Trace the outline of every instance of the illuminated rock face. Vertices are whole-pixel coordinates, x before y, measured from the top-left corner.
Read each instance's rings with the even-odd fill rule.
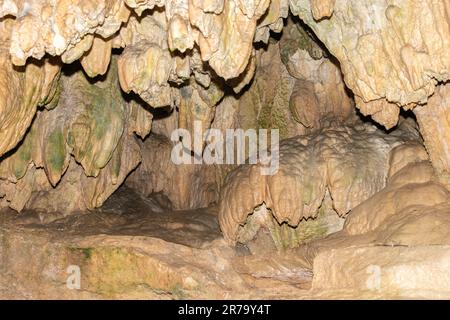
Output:
[[[426,147],[432,161],[435,167],[441,176],[441,181],[447,184],[450,184],[450,141],[449,137],[450,117],[450,84],[442,85],[437,88],[435,94],[431,97],[426,105],[416,107],[414,110],[424,138]]]
[[[356,105],[363,114],[372,116],[374,120],[389,129],[396,125],[400,108],[407,110],[414,109],[420,123],[426,146],[433,163],[439,172],[447,176],[445,183],[448,183],[449,152],[447,142],[450,138],[447,128],[449,120],[448,101],[448,91],[445,84],[450,78],[450,22],[448,16],[450,5],[447,1],[423,1],[419,3],[407,1],[386,1],[382,0],[364,1],[335,1],[331,17],[319,20],[317,18],[322,17],[315,1],[303,0],[291,0],[290,5],[292,13],[300,17],[313,31],[333,55],[339,60],[347,85],[355,95]],[[440,121],[437,131],[431,122]]]
[[[284,223],[300,232],[304,232],[303,222],[320,217],[321,210],[334,210],[336,216],[344,217],[358,205],[383,188],[386,184],[388,172],[393,170],[389,164],[391,150],[409,141],[415,141],[417,137],[405,135],[386,135],[372,127],[356,126],[350,127],[343,124],[338,127],[326,127],[313,134],[296,137],[282,141],[280,147],[280,170],[273,176],[264,176],[259,173],[259,165],[251,165],[239,167],[228,176],[225,182],[220,203],[219,220],[226,239],[231,243],[249,241],[255,236],[259,228],[269,228],[275,242],[280,241],[272,234]],[[325,222],[323,226],[301,241],[306,241],[328,233],[328,227]],[[260,218],[256,209],[263,204],[271,211],[268,217]],[[326,208],[329,204],[325,200],[328,193],[331,199],[331,207]],[[273,216],[274,223],[267,224]]]
[[[315,21],[315,7],[310,5],[310,0],[291,0],[290,4],[292,13],[298,16],[309,25],[317,36],[340,62],[348,86],[360,100],[360,105],[379,99],[385,100],[380,107],[368,107],[370,115],[384,108],[390,108],[388,102],[403,106],[413,103],[424,103],[433,92],[439,81],[447,81],[450,77],[450,53],[447,49],[450,45],[450,33],[448,17],[449,5],[448,1],[423,1],[419,3],[408,1],[391,1],[379,0],[357,1],[336,1],[331,18]],[[380,119],[380,124],[388,120]]]
[[[127,102],[122,98],[115,68],[112,67],[105,78],[92,85],[81,71],[62,75],[54,99],[58,101],[49,105],[38,112],[24,140],[12,154],[5,156],[0,164],[0,172],[3,179],[0,184],[5,204],[19,211],[25,207],[38,209],[44,211],[57,211],[68,212],[98,207],[118,188],[130,171],[140,163],[140,150],[134,132],[144,136],[149,133],[151,124],[151,114],[135,102]]]
[[[61,66],[79,60],[87,76],[92,77],[105,74],[110,64],[112,49],[120,49],[117,70],[120,86],[125,93],[135,92],[152,107],[178,107],[178,126],[192,131],[192,121],[201,120],[206,130],[214,119],[214,109],[230,87],[237,93],[247,88],[238,103],[248,105],[244,122],[252,127],[276,126],[281,128],[284,137],[307,133],[331,117],[343,119],[351,116],[354,103],[359,110],[387,128],[392,128],[397,124],[400,108],[411,109],[420,104],[416,111],[427,149],[436,168],[442,173],[448,174],[447,130],[433,130],[426,115],[439,114],[440,127],[445,128],[448,111],[444,108],[448,94],[443,83],[450,78],[448,2],[444,1],[423,1],[419,3],[403,1],[370,0],[364,1],[254,0],[250,1],[230,0],[165,0],[131,1],[125,0],[31,1],[9,0],[1,4],[2,72],[2,99],[0,119],[3,137],[0,143],[0,154],[4,154],[16,146],[24,138],[38,107],[49,104],[55,94]],[[270,44],[267,52],[262,44],[270,42],[270,32],[276,33],[283,31],[278,44]],[[318,41],[337,59],[339,65],[326,58]],[[300,21],[286,20],[290,11],[312,30],[300,27]],[[348,88],[353,92],[355,103],[348,97],[340,70]],[[437,93],[431,98],[430,107],[423,106],[438,86]],[[19,98],[9,92],[24,92]],[[89,176],[87,163],[81,163]],[[289,111],[284,108],[287,102]]]

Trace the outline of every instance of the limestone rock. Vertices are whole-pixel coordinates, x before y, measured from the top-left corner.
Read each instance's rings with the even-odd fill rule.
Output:
[[[334,10],[335,0],[327,0],[323,1],[317,0],[310,0],[312,14],[315,20],[319,20],[323,18],[330,18]]]
[[[120,93],[115,64],[105,78],[93,84],[88,81],[81,71],[62,76],[59,103],[52,109],[39,111],[35,120],[23,143],[0,164],[1,172],[0,188],[4,189],[4,205],[9,205],[20,212],[24,207],[38,209],[44,211],[61,211],[62,213],[98,207],[117,189],[127,176],[140,162],[140,150],[133,132],[138,132],[144,136],[148,134],[151,118],[141,114],[146,110],[138,110],[142,107],[131,102],[129,106]],[[71,197],[61,197],[62,193]],[[23,187],[28,191],[22,192]]]
[[[438,81],[447,81],[450,77],[450,54],[447,49],[450,45],[449,21],[446,13],[449,9],[448,1],[393,2],[382,0],[354,1],[337,0],[334,5],[334,11],[331,17],[317,21],[322,15],[317,5],[319,1],[299,0],[290,0],[291,11],[311,27],[316,36],[324,43],[327,48],[340,62],[347,86],[365,103],[375,100],[386,99],[381,107],[372,107],[376,113],[382,108],[388,108],[386,116],[379,115],[381,122],[389,127],[395,121],[396,113],[390,103],[405,106],[411,103],[424,103],[433,92]],[[325,8],[334,1],[320,1]],[[325,10],[327,16],[330,10]],[[390,121],[382,118],[389,117]]]
[[[436,178],[435,173],[430,163],[428,161],[422,162],[412,163],[406,166],[390,178],[388,184],[385,188],[357,207],[353,209],[346,221],[344,228],[348,234],[361,234],[375,230],[385,223],[390,227],[392,225],[387,223],[387,219],[393,216],[406,218],[410,214],[414,212],[414,208],[425,215],[426,207],[432,207],[447,202],[450,198],[450,192],[443,186],[436,182]]]
[[[0,92],[0,124],[2,132],[2,136],[0,144],[0,155],[4,155],[8,151],[15,147],[25,134],[33,118],[39,104],[43,105],[51,100],[54,94],[55,81],[57,83],[60,67],[48,61],[32,63],[20,69],[14,68],[4,51],[0,56],[1,71],[0,76],[1,87]],[[19,91],[21,95],[16,95]]]
[[[147,102],[154,107],[167,106],[172,105],[171,87],[167,83],[172,67],[172,63],[169,52],[164,50],[157,46],[147,43],[142,42],[139,46],[127,47],[126,51],[121,56],[119,60],[119,77],[121,85],[125,92],[133,91],[137,93]]]
[[[312,285],[313,291],[328,292],[328,296],[341,297],[382,298],[386,299],[411,298],[421,299],[426,298],[442,299],[450,297],[449,286],[449,280],[447,270],[449,266],[448,246],[390,247],[379,246],[375,247],[366,246],[362,247],[354,247],[325,251],[318,255],[314,263],[314,276]]]
[[[278,224],[286,223],[295,228],[302,219],[316,218],[328,188],[333,202],[333,207],[339,216],[344,216],[351,210],[374,194],[381,190],[386,184],[386,180],[389,169],[389,154],[392,149],[406,141],[404,136],[386,136],[375,128],[356,127],[352,128],[344,126],[338,127],[330,126],[310,135],[294,137],[280,143],[279,170],[275,175],[261,175],[260,165],[243,165],[228,175],[221,193],[219,219],[224,236],[231,244],[239,240],[239,230],[246,227],[247,216],[263,203],[270,208]]]
[[[194,297],[355,297],[448,297],[447,257],[450,229],[450,4],[448,0],[401,1],[391,0],[0,0],[0,298],[7,289],[26,297],[48,297],[39,290],[50,290],[48,296],[91,297],[182,297],[187,292]],[[210,128],[223,132],[228,129],[257,130],[249,133],[264,137],[262,129],[278,129],[283,143],[269,156],[281,158],[274,175],[261,175],[264,164],[200,163],[205,157],[219,154],[207,144],[216,138]],[[61,293],[61,265],[73,258],[91,273],[83,279],[89,286],[80,294]],[[182,150],[191,164],[177,164],[172,155],[179,141],[186,142]],[[234,147],[225,153],[238,151],[249,159],[255,146]],[[32,219],[32,227],[16,226]],[[380,271],[378,280],[366,274]],[[277,146],[274,132],[269,144]],[[228,245],[221,239],[218,222]],[[187,143],[189,134],[197,143]],[[124,184],[120,192],[107,201]]]
[[[422,134],[424,138],[426,147],[434,166],[441,176],[442,182],[450,185],[450,138],[449,134],[450,122],[450,84],[438,86],[433,96],[429,99],[427,104],[423,106],[419,106],[414,109]]]
[[[92,46],[89,51],[81,58],[81,63],[85,71],[89,77],[94,77],[98,75],[102,75],[106,73],[110,62],[112,46],[112,40],[110,39],[106,40],[102,38],[97,36],[93,41]]]
[[[178,165],[171,160],[171,155],[174,144],[167,138],[163,136],[151,135],[145,142],[140,143],[142,151],[142,164],[131,174],[126,183],[129,187],[146,196],[156,193],[163,193],[171,202],[173,209],[187,209],[205,207],[216,201],[217,193],[214,170],[212,166],[193,164],[188,165],[184,164]]]
[[[44,54],[59,55],[77,46],[80,41],[87,35],[95,32],[106,38],[114,34],[129,17],[129,10],[122,1],[109,0],[95,1],[77,0],[79,1],[59,1],[55,3],[48,1],[31,1],[27,2],[17,1],[16,5],[18,9],[17,20],[12,32],[10,51],[13,63],[17,65],[24,65],[28,57],[42,58]]]

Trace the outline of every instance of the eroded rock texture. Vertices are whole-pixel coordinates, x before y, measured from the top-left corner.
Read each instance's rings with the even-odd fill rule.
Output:
[[[431,95],[430,105],[439,104],[438,99],[444,105],[449,105],[439,98],[446,89],[439,89],[450,77],[450,22],[449,18],[450,6],[449,1],[421,1],[420,3],[408,1],[386,1],[382,0],[366,1],[327,1],[319,8],[318,1],[300,0],[291,0],[290,5],[291,11],[309,25],[317,36],[340,62],[347,86],[354,92],[357,106],[363,114],[372,116],[374,120],[388,128],[394,127],[397,123],[400,107],[406,110],[414,108],[418,104],[425,104]],[[433,163],[443,174],[442,163],[444,158],[448,169],[448,147],[441,144],[450,140],[448,130],[435,131],[433,139],[428,132],[433,125],[427,124],[422,120],[422,127],[428,150],[432,156]],[[444,116],[440,110],[446,107],[440,106],[427,114],[440,113],[443,122],[448,121],[448,110]],[[419,109],[416,114],[422,114]]]
[[[355,290],[373,297],[373,282],[367,288],[366,267],[377,265],[385,270],[377,294],[392,296],[448,296],[448,281],[441,269],[448,268],[450,164],[450,5],[448,0],[403,1],[391,0],[0,0],[0,207],[50,216],[96,210],[128,179],[125,185],[153,207],[152,196],[160,200],[157,212],[211,207],[211,221],[218,203],[220,225],[226,241],[245,253],[238,258],[220,241],[203,250],[193,250],[152,240],[153,245],[114,238],[72,239],[79,247],[95,246],[94,257],[110,266],[105,277],[87,279],[92,291],[108,297],[122,285],[137,285],[140,270],[149,267],[169,279],[166,283],[155,283],[150,273],[143,273],[145,285],[177,295],[177,285],[195,292],[198,282],[210,286],[206,292],[225,290],[213,297],[225,298],[235,289],[241,298],[254,284],[245,282],[246,276],[297,283],[312,282],[311,294],[317,296],[329,291],[352,297]],[[274,176],[261,175],[260,165],[228,163],[178,165],[171,160],[175,128],[191,134],[209,129],[278,129],[281,139],[280,168]],[[191,160],[202,158],[213,135],[196,145],[184,146]],[[97,245],[103,240],[121,248],[128,241],[146,253],[144,258],[127,250],[105,248]],[[17,252],[38,252],[21,247],[21,236],[0,229],[0,237],[11,238]],[[149,231],[144,215],[137,215],[138,222],[118,229]],[[208,227],[190,221],[186,227],[194,230],[219,232],[216,224]],[[182,222],[160,222],[168,233],[185,228]],[[115,262],[128,262],[132,272],[116,276]],[[7,264],[15,270],[22,270],[24,261],[14,254]],[[59,239],[65,251],[57,257],[73,257],[67,241]],[[197,280],[191,278],[178,259],[191,266]],[[395,279],[411,276],[415,282],[404,285]],[[215,275],[225,270],[232,284]],[[109,225],[131,222],[120,216]],[[386,251],[375,246],[407,246]],[[98,289],[102,278],[112,287]],[[167,257],[160,257],[159,247],[166,247]],[[204,263],[196,261],[198,254],[207,256]],[[98,265],[84,262],[87,267],[95,271]],[[154,267],[161,264],[168,266],[167,272]],[[439,288],[429,284],[442,278]],[[273,249],[278,249],[277,255],[266,256]],[[41,237],[31,237],[41,245]],[[245,158],[251,154],[246,145]]]
[[[450,192],[439,182],[438,175],[427,158],[423,147],[416,144],[406,144],[397,147],[391,152],[390,165],[394,170],[390,172],[386,187],[352,210],[348,216],[342,231],[327,239],[320,240],[307,249],[303,247],[301,252],[307,256],[315,256],[313,266],[315,275],[312,286],[315,292],[332,292],[340,296],[378,297],[393,298],[399,297],[434,298],[448,297],[448,281],[444,274],[448,264],[447,250],[449,229]]]
[[[229,243],[241,242],[245,243],[253,238],[261,227],[270,229],[279,228],[283,223],[302,231],[302,221],[317,218],[320,212],[319,208],[326,211],[324,199],[328,191],[331,198],[332,206],[337,215],[343,217],[351,210],[384,187],[390,170],[389,159],[391,150],[401,144],[418,138],[405,132],[399,136],[400,128],[395,134],[387,135],[373,127],[361,126],[350,127],[342,125],[326,127],[313,134],[291,138],[280,143],[280,167],[277,174],[265,176],[260,173],[260,165],[247,165],[238,168],[227,177],[220,200],[220,210],[219,217],[222,230]],[[327,233],[327,226],[323,224],[322,229],[318,228],[316,237]],[[264,203],[271,213],[263,212],[258,207]],[[271,220],[272,214],[275,220],[268,224],[267,220]]]
[[[441,175],[441,181],[447,184],[450,184],[450,141],[449,137],[450,117],[450,84],[448,84],[439,86],[433,96],[431,97],[426,105],[416,107],[414,110],[424,138],[426,147],[429,154],[435,167]]]
[[[345,1],[272,0],[238,1],[165,0],[137,1],[110,0],[100,1],[81,0],[77,1],[4,1],[1,7],[2,69],[4,82],[0,120],[3,134],[0,151],[5,156],[22,141],[34,117],[36,127],[47,118],[57,118],[58,107],[48,116],[35,115],[38,108],[50,104],[61,86],[59,74],[62,64],[79,61],[87,77],[103,76],[110,68],[118,76],[121,89],[127,93],[137,93],[151,108],[166,107],[176,110],[177,127],[193,131],[193,121],[200,121],[203,129],[216,126],[225,113],[219,107],[221,103],[234,105],[228,123],[234,127],[251,128],[280,128],[282,138],[314,132],[334,120],[343,121],[354,116],[353,100],[343,82],[341,70],[360,110],[388,128],[392,128],[398,123],[399,107],[410,109],[421,103],[416,112],[428,151],[434,165],[444,177],[448,174],[447,132],[442,129],[433,131],[431,122],[440,119],[439,128],[444,128],[448,112],[445,108],[447,91],[442,83],[449,79],[448,32],[448,4],[444,1],[431,2]],[[123,116],[112,114],[107,121],[112,121],[107,139],[74,138],[79,141],[68,143],[70,153],[83,168],[86,176],[97,177],[109,161],[111,149],[118,144],[120,132],[131,126]],[[56,185],[69,164],[66,155],[56,169],[36,162],[37,169],[43,168],[51,185]],[[151,123],[143,119],[138,125],[144,136]],[[85,154],[80,144],[98,144]],[[284,29],[279,41],[270,40],[270,33],[279,33]],[[120,49],[117,63],[111,59],[113,48]],[[219,168],[219,188],[227,169]],[[230,99],[230,89],[239,94],[232,104]],[[439,83],[441,88],[431,97],[429,105],[424,105]],[[132,117],[145,112],[137,105]],[[287,18],[289,11],[303,20]],[[25,93],[19,96],[9,95],[11,91]],[[63,95],[77,95],[71,90],[66,90]],[[96,206],[105,201],[102,195]],[[88,123],[98,123],[93,119],[87,119]]]
[[[389,128],[395,126],[399,114],[398,105],[410,109],[417,103],[425,103],[438,83],[449,79],[449,56],[448,5],[447,1],[391,2],[383,0],[365,1],[315,1],[303,0],[215,1],[185,0],[131,1],[113,0],[97,2],[87,1],[38,1],[6,1],[2,7],[5,41],[5,53],[9,52],[14,65],[24,66],[30,56],[41,60],[45,54],[58,55],[65,64],[80,59],[89,77],[105,73],[111,54],[111,48],[126,48],[119,62],[121,85],[126,92],[133,91],[155,106],[173,104],[176,99],[172,84],[186,81],[192,74],[205,88],[216,75],[227,80],[232,78],[238,91],[251,79],[255,70],[253,42],[269,42],[269,31],[280,32],[289,10],[301,18],[339,61],[348,86],[356,96],[357,105],[364,114],[372,115],[375,120]]]
[[[2,178],[0,185],[4,203],[19,211],[25,207],[38,209],[44,211],[57,211],[68,212],[98,207],[118,188],[130,171],[140,163],[141,155],[135,132],[143,136],[149,134],[151,122],[151,114],[134,101],[126,102],[120,91],[115,67],[111,64],[111,69],[107,76],[93,84],[79,71],[63,74],[57,90],[59,102],[39,111],[31,127],[24,140],[13,153],[4,157],[0,165]]]
[[[169,198],[171,204],[174,209],[189,209],[206,207],[216,201],[217,195],[217,187],[215,177],[214,167],[205,165],[205,166],[192,164],[188,165],[176,165],[171,160],[171,152],[174,145],[167,137],[160,135],[153,135],[142,143],[142,164],[131,175],[127,180],[127,186],[132,188],[147,196],[160,192]]]
[[[390,108],[388,102],[404,106],[413,103],[424,103],[433,92],[438,81],[447,81],[450,77],[450,55],[447,49],[450,45],[450,33],[448,16],[449,6],[448,1],[423,1],[419,2],[374,0],[362,1],[335,1],[333,13],[330,18],[316,21],[317,7],[308,0],[290,0],[291,11],[309,25],[330,51],[339,60],[349,88],[361,99],[360,106],[371,101],[382,99],[386,101],[379,107],[374,108],[368,114],[374,114],[377,109]],[[380,119],[381,124],[385,121]]]

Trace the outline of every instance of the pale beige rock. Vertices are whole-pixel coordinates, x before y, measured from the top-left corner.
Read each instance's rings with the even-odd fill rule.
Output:
[[[93,41],[92,46],[89,51],[83,56],[81,60],[81,64],[84,70],[88,76],[93,77],[105,74],[108,68],[111,59],[112,41],[111,39],[106,40],[102,38],[97,36]]]
[[[297,259],[291,252],[284,252],[266,256],[250,255],[234,258],[232,264],[234,269],[241,274],[248,274],[255,278],[268,278],[276,280],[288,281],[299,285],[311,282],[313,274],[309,269],[302,267],[302,263],[301,258]]]
[[[336,0],[310,0],[312,14],[315,20],[319,20],[325,18],[330,18],[333,13]]]
[[[435,168],[436,168],[440,175],[443,183],[450,185],[450,99],[450,84],[438,86],[434,94],[429,100],[427,104],[423,106],[419,106],[414,109],[421,131],[425,141],[425,145]]]
[[[127,47],[124,52],[120,57],[118,62],[119,70],[119,77],[121,86],[125,92],[133,91],[137,93],[148,103],[154,107],[168,106],[172,105],[172,101],[171,88],[167,82],[173,66],[169,51],[164,50],[157,46],[150,43],[141,42],[139,46]]]
[[[194,45],[194,37],[193,33],[192,28],[189,22],[189,0],[170,0],[166,2],[165,10],[168,22],[168,41],[169,47],[171,51],[179,50],[182,53],[189,49],[192,49]]]
[[[126,0],[125,3],[131,8],[133,8],[140,16],[145,10],[149,9],[152,9],[156,7],[163,7],[165,4],[166,0]]]
[[[404,210],[408,211],[412,207],[431,207],[450,201],[450,192],[442,185],[434,181],[436,177],[433,169],[428,161],[409,164],[399,171],[389,179],[388,185],[382,190],[369,199],[353,209],[351,213],[346,220],[344,230],[351,235],[367,233],[376,229],[386,222],[389,217],[401,215]]]
[[[289,99],[292,93],[295,80],[287,71],[281,60],[280,51],[276,43],[269,43],[267,50],[258,50],[256,53],[256,62],[257,66],[255,76],[248,89],[243,91],[237,102],[238,104],[238,112],[237,119],[240,128],[246,129],[253,128],[279,128],[281,138],[291,137],[303,131],[303,127],[294,120],[289,109]]]
[[[449,235],[450,227],[450,202],[449,201],[428,207],[426,203],[409,206],[387,219],[376,231],[376,242],[386,245],[418,246],[423,245],[435,245],[450,244],[450,239]]]
[[[89,51],[92,45],[94,40],[94,36],[90,34],[86,34],[88,35],[83,36],[77,44],[71,48],[70,48],[64,52],[61,56],[61,61],[64,63],[69,64],[81,58],[85,53]]]
[[[261,175],[260,165],[243,165],[228,175],[221,193],[219,204],[219,220],[225,237],[231,244],[237,241],[240,228],[244,228],[247,217],[253,210],[264,202],[279,223],[285,222],[291,226],[297,226],[302,218],[316,217],[328,188],[333,202],[333,207],[339,216],[344,216],[351,210],[374,194],[379,195],[378,191],[385,187],[389,166],[389,155],[391,150],[404,142],[405,137],[395,136],[386,136],[381,132],[372,127],[349,127],[341,125],[340,127],[327,127],[309,135],[296,137],[286,140],[280,144],[280,161],[278,173],[271,175]],[[424,196],[415,198],[417,202],[424,200]],[[423,194],[419,187],[416,194]],[[368,210],[372,210],[373,206],[368,205]],[[395,200],[399,202],[391,202],[401,204],[402,200]],[[355,226],[362,226],[358,221]],[[405,190],[404,197],[408,196]]]
[[[227,80],[236,77],[245,70],[252,52],[253,35],[256,29],[256,21],[265,11],[270,3],[267,0],[257,1],[258,3],[249,2],[249,6],[245,6],[242,11],[242,3],[247,3],[235,0],[225,1],[223,16],[221,18],[222,29],[217,47],[208,59],[207,59],[212,68],[217,72],[217,74]],[[200,47],[203,55],[202,42],[199,42]]]
[[[402,298],[428,298],[441,299],[450,297],[450,281],[447,271],[450,265],[448,246],[391,247],[382,246],[374,247],[367,246],[332,249],[320,253],[314,261],[312,291],[328,292],[328,295],[336,297],[348,295],[353,292],[353,296],[357,297],[386,298],[395,299]]]
[[[263,17],[258,23],[255,33],[255,37],[254,42],[258,42],[260,41],[265,43],[269,42],[270,32],[280,33],[283,28],[284,24],[283,18],[287,18],[289,10],[289,5],[288,0],[271,0],[270,5]]]
[[[60,68],[47,61],[40,63],[30,63],[26,67],[18,69],[14,67],[4,51],[0,58],[1,69],[0,76],[0,124],[1,128],[0,155],[4,154],[15,146],[22,139],[32,120],[36,111],[38,104],[43,104],[52,98],[53,80],[57,81]],[[22,94],[17,95],[18,91]]]
[[[410,163],[425,161],[429,159],[429,157],[425,149],[421,143],[415,142],[417,143],[406,143],[399,146],[393,149],[390,156],[389,163],[389,171],[388,176],[390,180],[397,172],[398,172]],[[428,170],[433,170],[430,165]],[[423,165],[427,165],[427,163],[423,163]]]
[[[192,139],[193,139],[195,135],[202,135],[211,125],[214,115],[214,107],[223,96],[223,92],[216,84],[211,84],[207,90],[194,83],[193,85],[184,87],[180,91],[179,105],[178,128],[187,129],[191,135]],[[194,128],[195,123],[200,123],[200,128]],[[200,131],[195,132],[196,129]],[[191,148],[194,148],[193,144]]]
[[[145,110],[134,102],[128,104],[123,98],[119,89],[117,74],[116,60],[105,78],[94,83],[89,82],[81,71],[63,76],[58,91],[60,95],[57,106],[39,111],[22,144],[0,163],[0,189],[4,189],[2,206],[9,206],[19,211],[25,208],[31,208],[45,212],[55,212],[68,213],[78,210],[92,209],[99,206],[119,187],[126,177],[140,162],[140,149],[133,132],[146,136],[150,132],[151,118],[145,114]]]
[[[212,166],[193,164],[188,165],[184,164],[178,165],[172,162],[171,157],[172,149],[174,145],[168,138],[152,134],[145,142],[140,143],[142,151],[142,164],[131,174],[126,183],[129,187],[146,196],[148,196],[153,193],[163,193],[171,202],[173,209],[187,209],[205,207],[209,205],[215,201],[217,197],[217,192],[215,180],[214,167]]]
[[[128,210],[121,213],[96,211],[96,215],[77,215],[76,223],[71,216],[48,225],[37,221],[29,223],[22,219],[23,225],[19,226],[1,216],[0,240],[2,244],[9,244],[0,249],[0,298],[8,299],[129,299],[252,299],[265,298],[269,299],[296,298],[307,293],[311,278],[310,270],[303,269],[299,263],[285,255],[283,262],[272,264],[272,271],[265,264],[265,258],[253,259],[253,264],[262,276],[264,271],[279,274],[278,280],[255,278],[235,270],[235,250],[227,246],[214,227],[208,223],[213,217],[199,219],[200,214],[211,216],[206,212],[187,212],[183,214],[164,214],[154,230],[147,229],[146,223],[156,224],[147,218],[155,213],[145,206],[146,212],[131,213],[134,218],[141,217],[136,227],[142,231],[139,236],[127,235],[129,227],[123,220],[131,215]],[[79,290],[70,290],[66,287],[68,262],[81,268],[81,286]],[[287,267],[291,272],[291,277],[284,274]],[[100,225],[107,230],[106,234],[99,229]],[[307,276],[301,281],[301,272]],[[299,287],[299,281],[307,283]],[[66,226],[71,230],[66,232]]]
[[[90,291],[69,296],[124,297],[128,295],[118,287],[148,285],[152,290],[137,291],[132,294],[162,297],[153,288],[173,297],[188,289],[195,297],[267,297],[274,288],[300,293],[285,283],[309,284],[314,263],[313,290],[301,294],[311,297],[422,297],[448,297],[448,280],[443,274],[450,231],[450,151],[449,146],[450,8],[447,0],[404,1],[392,0],[65,0],[0,0],[0,208],[9,207],[26,215],[38,212],[40,222],[47,222],[78,211],[85,212],[101,206],[133,171],[126,184],[141,193],[121,203],[127,214],[136,209],[128,205],[137,199],[150,203],[165,203],[168,208],[158,209],[162,215],[193,214],[184,210],[213,205],[219,200],[219,218],[224,237],[232,245],[239,243],[235,251],[220,240],[203,251],[153,240],[148,243],[105,236],[70,242],[86,249],[95,247],[92,263],[83,264],[96,276],[87,279]],[[174,129],[184,129],[192,135],[197,120],[203,132],[208,128],[279,129],[282,139],[280,170],[275,176],[261,176],[260,165],[176,165],[170,157],[174,143],[169,141]],[[42,270],[28,262],[35,257],[22,244],[29,235],[39,249],[48,242],[8,226],[13,232],[14,248],[0,258],[0,297],[13,276],[30,296],[38,296],[42,283],[23,284],[23,267],[32,265],[30,273],[39,278]],[[142,215],[124,229],[131,233],[156,228],[144,207]],[[374,291],[367,287],[367,267],[381,267],[381,288]],[[215,217],[205,218],[216,230],[191,222],[186,227],[204,235],[220,236]],[[171,221],[164,233],[171,237],[184,227],[182,223]],[[99,233],[111,232],[116,221],[108,216],[99,217],[106,220]],[[60,237],[73,233],[81,216],[74,216]],[[115,262],[125,263],[131,269],[130,273],[113,272]],[[186,147],[198,160],[205,153],[203,141],[200,148]],[[388,130],[377,129],[355,111],[355,106],[363,116],[369,116]],[[213,207],[194,213],[203,222],[205,212],[215,212]],[[106,242],[119,248],[119,256],[104,246]],[[4,244],[6,230],[1,222],[0,244]],[[57,257],[72,258],[70,249]],[[285,252],[272,256],[270,252],[275,249]],[[183,212],[166,212],[170,206]],[[208,287],[199,294],[198,284]],[[248,292],[263,285],[264,291]],[[18,273],[4,276],[4,270]],[[289,8],[297,17],[288,17]],[[43,286],[52,292],[52,283]]]
[[[300,0],[290,0],[291,11],[309,25],[317,36],[340,62],[346,83],[351,90],[366,103],[373,100],[386,99],[390,102],[405,105],[413,102],[424,103],[433,92],[436,85],[435,79],[443,81],[450,79],[450,54],[448,49],[450,45],[450,33],[448,15],[449,6],[448,1],[394,2],[382,0],[354,1],[337,0],[334,6],[334,14],[328,19],[315,21],[313,14],[316,10],[318,1]]]
[[[303,133],[311,132],[326,124],[324,122],[334,119],[338,121],[344,121],[350,119],[354,114],[354,104],[353,99],[349,96],[339,69],[332,61],[324,56],[324,52],[304,30],[289,19],[279,44],[281,58],[291,76],[297,79],[293,86],[289,104],[289,108],[295,121],[299,122],[304,128]]]
[[[55,3],[34,0],[26,2],[19,1],[17,20],[12,31],[10,51],[13,63],[17,65],[24,65],[28,57],[42,58],[46,52],[52,55],[60,55],[74,47],[88,34],[97,33],[106,38],[114,34],[129,17],[129,9],[125,6],[123,1],[110,0],[94,1],[84,0],[70,1],[66,0]]]
[[[450,32],[448,15],[449,5],[447,1],[397,2],[393,3],[383,0],[355,1],[336,1],[333,14],[330,18],[316,21],[317,1],[301,0],[292,0],[290,3],[291,11],[309,25],[317,36],[340,62],[347,86],[354,92],[357,105],[364,114],[371,115],[373,119],[389,129],[396,125],[400,107],[409,110],[417,104],[425,104],[429,99],[432,105],[444,100],[445,89],[438,89],[437,95],[433,95],[436,86],[450,78]],[[426,120],[422,120],[421,130],[428,141],[427,144],[434,166],[446,176],[442,180],[449,180],[441,164],[449,147],[442,144],[449,140],[447,135],[441,132],[433,138],[427,132],[432,126],[425,125]],[[433,117],[434,121],[445,122],[449,114],[439,107],[439,116]],[[419,111],[425,107],[419,107],[417,114],[426,114]],[[430,141],[437,138],[440,142]]]
[[[51,2],[32,1],[26,5],[19,1],[5,4],[4,14],[9,12],[19,17],[13,27],[10,50],[13,63],[17,65],[24,65],[28,57],[42,58],[45,53],[63,56],[63,61],[69,63],[79,58],[90,49],[94,35],[96,34],[106,39],[112,36],[129,20],[131,10],[145,19],[148,14],[143,14],[145,10],[160,7],[165,15],[164,30],[165,38],[171,51],[184,52],[193,48],[196,42],[199,46],[203,57],[211,66],[218,75],[226,79],[234,78],[243,72],[249,61],[257,21],[267,10],[271,1],[265,0],[248,2],[236,0],[225,1],[175,0],[130,1],[116,0],[103,0],[99,3],[86,0],[71,1],[67,0],[55,4]],[[259,29],[266,28],[264,34],[268,35],[269,29],[280,32],[282,27],[282,18],[287,16],[288,8],[287,0],[273,1],[270,15],[266,15]],[[39,33],[31,32],[39,28]],[[153,15],[158,10],[152,10]]]
[[[399,106],[393,103],[390,103],[384,99],[374,100],[369,102],[365,102],[357,96],[355,96],[355,101],[356,105],[363,115],[369,115],[378,123],[384,126],[388,130],[392,128],[397,125],[399,118],[400,111]]]

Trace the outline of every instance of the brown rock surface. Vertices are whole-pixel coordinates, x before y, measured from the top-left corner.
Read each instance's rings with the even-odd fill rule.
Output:
[[[129,190],[122,190],[110,199],[101,210],[96,210],[94,214],[72,216],[49,223],[42,223],[37,215],[31,211],[15,219],[9,212],[0,212],[0,241],[2,245],[0,252],[0,298],[33,299],[192,299],[214,298],[218,299],[261,298],[294,298],[305,292],[310,280],[310,273],[297,262],[287,257],[271,270],[265,267],[264,258],[259,262],[253,262],[253,266],[266,270],[265,276],[278,273],[279,280],[264,279],[264,274],[260,279],[235,271],[234,265],[239,264],[243,257],[227,246],[221,237],[214,210],[178,211],[163,211],[157,198],[142,198]],[[80,266],[80,289],[74,289],[67,286],[70,275],[69,266]],[[305,274],[302,281],[306,288],[298,288],[298,277],[282,276],[287,268],[293,273],[301,271]],[[278,292],[273,291],[274,284],[279,288]]]

